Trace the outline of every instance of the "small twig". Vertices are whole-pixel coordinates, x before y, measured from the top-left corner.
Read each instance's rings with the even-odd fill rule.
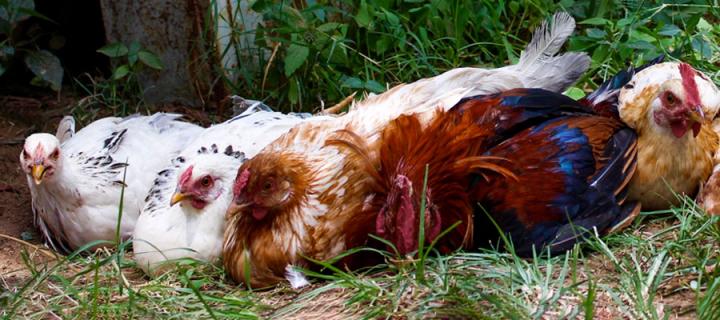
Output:
[[[0,140],[0,145],[15,145],[23,143],[25,139],[21,138],[13,138],[9,139],[4,139]]]
[[[321,110],[318,114],[336,114],[340,113],[340,111],[351,103],[357,92],[353,92],[353,93],[335,105],[326,109]]]
[[[131,287],[130,283],[124,275],[116,260],[112,258],[112,262],[111,262],[113,266],[117,271],[120,275],[120,277],[122,281],[126,288],[130,289]],[[102,249],[107,255],[111,255],[111,254],[107,248],[108,247],[103,247]]]
[[[54,285],[51,281],[49,284],[48,282],[48,287],[55,291],[59,294],[63,296],[71,302],[76,306],[79,306],[79,303],[69,295],[61,290],[57,285]]]
[[[275,58],[279,48],[281,44],[281,42],[277,42],[274,47],[270,57],[264,69],[263,79],[261,85],[261,92],[264,92],[266,82],[270,67]]]
[[[0,238],[4,238],[8,240],[11,240],[32,248],[40,252],[50,258],[57,259],[59,258],[56,254],[49,250],[41,248],[38,246],[30,243],[21,239],[4,234],[0,233]]]

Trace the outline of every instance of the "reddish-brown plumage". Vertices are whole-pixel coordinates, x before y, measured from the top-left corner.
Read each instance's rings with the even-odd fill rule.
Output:
[[[518,134],[515,138],[523,143],[501,144],[491,151],[494,156],[507,158],[509,163],[506,167],[517,175],[517,181],[511,181],[501,176],[489,176],[486,183],[478,183],[473,192],[473,199],[498,204],[495,210],[503,212],[508,211],[513,208],[520,223],[530,228],[540,223],[562,220],[565,213],[547,208],[547,195],[559,195],[566,192],[566,175],[551,174],[556,168],[556,163],[545,161],[549,154],[557,154],[562,147],[568,152],[575,152],[579,148],[586,145],[567,143],[561,145],[548,143],[548,137],[543,135],[530,135],[530,129]],[[565,122],[560,122],[544,127],[544,130],[550,131],[560,126],[565,126],[582,130],[590,138],[589,142],[595,162],[594,167],[596,171],[607,165],[607,157],[603,155],[605,146],[615,132],[623,126],[619,121],[610,118],[594,116],[579,116]],[[632,175],[628,174],[626,178],[628,182]]]
[[[308,186],[306,165],[291,155],[281,154],[266,155],[261,154],[245,163],[239,171],[234,188],[241,196],[241,201],[246,201],[245,196],[261,202],[249,204],[249,210],[241,212],[227,212],[228,227],[225,232],[224,263],[226,271],[235,279],[243,281],[249,275],[250,285],[254,287],[263,287],[281,280],[287,265],[293,264],[292,257],[283,246],[282,241],[292,241],[296,236],[293,232],[293,215],[285,213],[303,201],[303,192]],[[284,228],[289,233],[277,240],[272,231],[274,227]],[[260,205],[266,205],[271,208],[262,216],[255,213],[261,209]],[[292,193],[286,201],[278,201],[287,190]],[[271,177],[253,173],[255,172],[272,172]],[[294,182],[285,189],[282,181]],[[302,245],[288,243],[286,245]],[[251,270],[245,270],[248,265]]]
[[[419,115],[403,116],[391,122],[381,135],[379,156],[380,160],[379,183],[365,211],[376,217],[376,224],[379,235],[394,243],[400,254],[405,255],[417,249],[420,203],[426,164],[431,174],[428,177],[427,186],[425,230],[427,244],[431,243],[441,232],[450,228],[456,223],[461,223],[440,241],[437,248],[442,252],[447,252],[463,247],[472,248],[473,217],[473,206],[467,195],[466,188],[469,182],[468,172],[499,172],[506,175],[512,175],[504,169],[502,160],[480,156],[484,148],[481,140],[492,138],[493,128],[474,124],[478,114],[473,112],[457,113],[438,110],[429,124],[423,126]],[[398,187],[397,178],[408,179],[411,183],[412,194],[411,215],[404,213],[409,208],[402,208],[402,204],[393,203],[395,198],[403,197],[405,189]]]
[[[515,242],[518,254],[527,255],[548,245],[554,253],[568,249],[581,238],[582,232],[571,232],[576,221],[579,228],[597,228],[602,235],[628,220],[639,211],[636,203],[623,206],[624,192],[635,167],[635,135],[617,120],[588,114],[584,107],[564,96],[541,90],[507,90],[499,95],[480,96],[464,100],[449,111],[437,111],[429,122],[423,122],[424,115],[403,116],[387,125],[379,140],[379,173],[374,175],[381,179],[366,210],[376,215],[376,232],[393,244],[402,256],[417,250],[422,201],[426,203],[424,226],[426,245],[436,240],[439,252],[448,252],[460,248],[474,249],[478,241],[489,240],[497,229],[475,205],[479,202],[485,205],[504,233],[508,233]],[[426,194],[422,193],[426,164],[428,169]],[[457,223],[458,227],[441,238],[439,234]]]

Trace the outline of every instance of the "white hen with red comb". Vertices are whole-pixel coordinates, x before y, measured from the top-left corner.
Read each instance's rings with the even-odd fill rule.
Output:
[[[225,212],[232,199],[232,186],[237,170],[242,163],[256,154],[264,147],[296,124],[305,121],[312,121],[332,118],[328,116],[317,116],[306,119],[297,115],[288,115],[268,110],[256,104],[237,117],[207,129],[173,160],[171,165],[158,173],[153,186],[146,199],[146,203],[136,225],[133,244],[137,266],[152,276],[163,271],[167,261],[188,258],[213,262],[220,256],[223,240]]]
[[[33,134],[27,138],[20,156],[20,163],[27,176],[28,185],[31,192],[35,221],[48,245],[57,250],[71,251],[97,240],[114,241],[116,234],[121,191],[123,187],[123,175],[126,171],[123,214],[120,229],[121,238],[128,238],[133,229],[144,199],[157,171],[166,166],[169,162],[203,128],[177,120],[180,115],[159,113],[151,116],[132,116],[125,118],[114,117],[97,120],[75,134],[73,117],[66,117],[61,121],[56,136],[44,133]]]

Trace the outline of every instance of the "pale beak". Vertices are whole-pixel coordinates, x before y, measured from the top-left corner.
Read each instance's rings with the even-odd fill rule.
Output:
[[[170,205],[171,207],[185,199],[188,198],[188,195],[180,192],[176,192],[172,195]]]
[[[704,113],[701,106],[697,106],[694,110],[689,112],[688,116],[692,121],[703,124],[704,120]]]
[[[42,181],[45,172],[45,168],[42,164],[32,165],[32,176],[34,181],[36,185],[40,185]]]

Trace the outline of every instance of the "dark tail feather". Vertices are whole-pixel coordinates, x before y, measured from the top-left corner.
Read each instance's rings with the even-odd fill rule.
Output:
[[[629,182],[635,170],[637,158],[636,151],[637,136],[633,130],[628,128],[623,128],[614,133],[610,142],[606,147],[604,156],[608,158],[608,162],[604,165],[604,169],[594,175],[591,179],[590,186],[603,191],[615,194],[616,196],[621,194],[628,188]],[[615,190],[606,190],[604,187],[614,186]]]
[[[610,225],[607,231],[604,232],[604,234],[611,234],[619,231],[629,226],[635,219],[639,215],[641,208],[640,202],[635,201],[631,201],[623,205],[620,212],[616,218]]]
[[[618,119],[619,119],[618,109],[618,98],[620,90],[629,82],[635,74],[650,66],[660,63],[664,61],[664,55],[660,55],[649,62],[637,68],[631,66],[626,70],[620,72],[605,82],[597,89],[580,100],[579,102],[585,106],[591,109],[597,114]]]

